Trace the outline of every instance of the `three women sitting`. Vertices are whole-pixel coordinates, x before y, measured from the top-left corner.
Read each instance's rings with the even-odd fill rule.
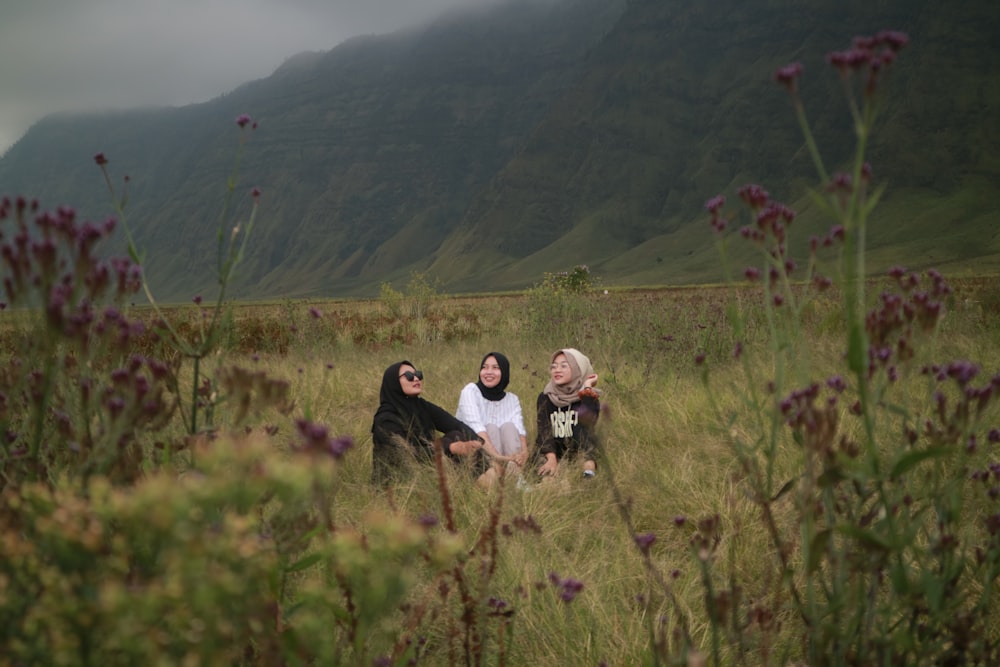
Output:
[[[482,485],[491,485],[504,468],[519,472],[528,461],[527,438],[519,398],[506,390],[510,380],[510,361],[500,352],[489,352],[481,361],[478,381],[469,383],[461,391],[457,416],[422,398],[423,376],[408,360],[388,366],[383,375],[379,405],[372,424],[373,451],[372,482],[385,487],[406,468],[407,459],[425,462],[434,461],[437,432],[443,455],[455,461],[466,460]],[[595,474],[595,439],[592,432],[600,413],[599,397],[595,387],[598,377],[587,357],[573,347],[554,352],[549,369],[550,379],[537,399],[537,436],[535,446],[539,458],[537,472],[542,477],[557,475],[560,461],[568,456],[583,460],[583,475],[589,478]]]

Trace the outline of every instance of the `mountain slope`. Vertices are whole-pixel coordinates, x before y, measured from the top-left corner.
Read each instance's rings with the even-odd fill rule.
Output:
[[[128,214],[140,246],[148,250],[147,272],[160,299],[181,300],[213,290],[216,233],[237,139],[232,119],[248,112],[260,123],[243,152],[230,221],[246,221],[250,186],[262,188],[262,205],[248,255],[231,294],[240,298],[376,294],[381,281],[405,281],[412,270],[427,271],[450,291],[519,288],[537,282],[543,273],[586,262],[609,283],[691,283],[720,278],[701,204],[746,182],[761,182],[777,197],[801,209],[802,238],[824,226],[803,197],[815,179],[785,93],[770,78],[774,68],[798,59],[807,67],[801,83],[808,113],[832,169],[848,157],[853,146],[850,118],[834,71],[822,61],[825,53],[847,47],[852,36],[889,28],[905,30],[913,39],[889,74],[887,107],[869,153],[877,176],[891,187],[872,225],[872,268],[895,263],[917,266],[1000,257],[993,204],[1000,193],[1000,132],[995,121],[1000,95],[994,74],[1000,64],[1000,4],[981,0],[945,6],[925,0],[849,0],[837,4],[816,0],[720,0],[710,5],[679,0],[517,0],[493,7],[451,14],[429,25],[389,35],[354,38],[330,51],[295,55],[265,79],[249,83],[208,103],[188,107],[52,117],[42,121],[0,159],[0,192],[38,197],[44,205],[74,204],[86,217],[103,218],[112,210],[92,155],[100,150],[110,157],[112,174],[130,176]]]
[[[388,274],[406,275],[404,264],[427,266],[432,252],[457,224],[469,199],[511,158],[557,94],[576,79],[584,52],[604,34],[622,10],[623,0],[517,0],[492,8],[455,13],[424,27],[384,36],[355,38],[326,53],[301,55],[289,60],[269,78],[250,83],[209,103],[176,109],[53,117],[40,122],[0,160],[0,190],[55,203],[73,203],[87,217],[104,217],[111,210],[91,155],[101,150],[109,157],[114,173],[131,175],[129,214],[138,244],[148,249],[147,275],[165,298],[181,298],[211,288],[215,254],[215,232],[236,140],[227,130],[236,114],[251,113],[260,124],[242,158],[243,187],[237,194],[236,220],[246,216],[250,186],[263,189],[263,207],[235,295],[260,296],[342,293],[375,285]]]
[[[749,182],[763,182],[777,196],[803,209],[805,226],[817,231],[828,222],[815,219],[804,196],[805,183],[817,182],[786,94],[769,77],[777,67],[798,59],[806,64],[802,93],[822,151],[833,169],[849,158],[854,142],[847,105],[835,71],[821,60],[827,52],[849,47],[851,37],[889,27],[908,32],[913,40],[889,73],[885,115],[868,153],[880,179],[889,181],[888,209],[909,233],[872,232],[873,247],[893,246],[878,253],[895,262],[927,264],[921,245],[938,245],[945,231],[917,227],[911,210],[899,199],[915,191],[922,200],[964,201],[946,222],[958,225],[996,200],[998,128],[994,120],[1000,100],[994,74],[1000,51],[988,39],[1000,29],[998,5],[968,2],[960,8],[929,2],[752,2],[724,1],[708,5],[656,0],[633,0],[613,31],[589,55],[586,77],[556,104],[523,150],[470,206],[461,232],[446,245],[447,255],[491,255],[498,272],[486,278],[471,261],[453,280],[481,288],[568,267],[578,257],[612,282],[700,282],[719,278],[701,204],[711,196]],[[995,241],[952,253],[990,255],[1000,251]],[[493,230],[505,230],[499,241]]]

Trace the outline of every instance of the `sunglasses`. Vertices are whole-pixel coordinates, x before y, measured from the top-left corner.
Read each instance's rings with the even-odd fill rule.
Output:
[[[420,369],[415,371],[407,371],[400,375],[399,377],[405,378],[408,382],[413,382],[416,380],[423,380],[423,373]]]

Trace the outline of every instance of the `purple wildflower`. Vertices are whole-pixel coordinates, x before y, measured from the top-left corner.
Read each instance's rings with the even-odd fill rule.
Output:
[[[817,274],[813,278],[813,284],[818,290],[823,291],[831,287],[833,283],[831,278]]]
[[[785,86],[792,93],[796,92],[797,81],[803,70],[802,63],[795,62],[780,68],[775,72],[774,77],[777,82]]]
[[[648,554],[652,545],[656,540],[655,533],[650,532],[634,536],[635,543],[643,554]]]
[[[897,52],[909,43],[909,36],[901,31],[887,30],[883,30],[878,33],[875,38],[877,42],[882,44],[893,52]]]
[[[508,605],[507,601],[494,597],[490,597],[487,602],[487,605],[496,612],[502,612]]]
[[[296,423],[297,429],[304,443],[297,450],[314,454],[324,454],[336,459],[342,458],[346,451],[353,446],[353,440],[350,436],[330,437],[327,427],[304,419],[297,419]]]
[[[584,586],[583,582],[570,578],[561,581],[560,586],[561,590],[560,597],[567,604],[573,601],[578,594],[583,590]]]
[[[705,204],[706,209],[713,214],[715,214],[724,206],[725,202],[725,196],[719,195],[708,200]]]
[[[827,191],[832,192],[839,192],[850,193],[853,188],[851,175],[844,172],[837,172],[832,177],[830,183],[827,187]]]
[[[106,406],[113,416],[119,415],[125,408],[126,404],[123,398],[119,396],[112,396],[106,401]]]
[[[863,48],[855,47],[844,51],[838,51],[829,53],[826,58],[828,63],[838,69],[842,76],[846,76],[851,70],[859,70],[870,62],[872,58],[872,53],[869,49]]]
[[[525,517],[514,517],[512,521],[513,527],[519,530],[536,534],[541,534],[543,530],[531,514]]]
[[[741,199],[749,206],[753,209],[759,209],[766,205],[769,199],[769,193],[760,186],[755,184],[747,184],[740,188],[738,192]]]
[[[959,385],[964,387],[974,378],[978,375],[979,367],[971,362],[963,361],[954,361],[949,364],[946,370],[947,375],[957,381]]]

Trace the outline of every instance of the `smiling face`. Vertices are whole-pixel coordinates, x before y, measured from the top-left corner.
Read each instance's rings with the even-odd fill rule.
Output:
[[[399,367],[399,379],[401,388],[404,394],[408,396],[418,396],[422,391],[422,379],[415,376],[415,370],[411,365],[404,364]],[[407,378],[407,373],[409,373],[412,380]]]
[[[494,388],[502,381],[502,371],[495,357],[489,355],[484,361],[479,374],[479,377],[484,386],[488,388]]]
[[[564,354],[560,352],[553,360],[550,366],[550,376],[554,384],[559,385],[565,385],[571,382],[573,373],[572,368]]]

